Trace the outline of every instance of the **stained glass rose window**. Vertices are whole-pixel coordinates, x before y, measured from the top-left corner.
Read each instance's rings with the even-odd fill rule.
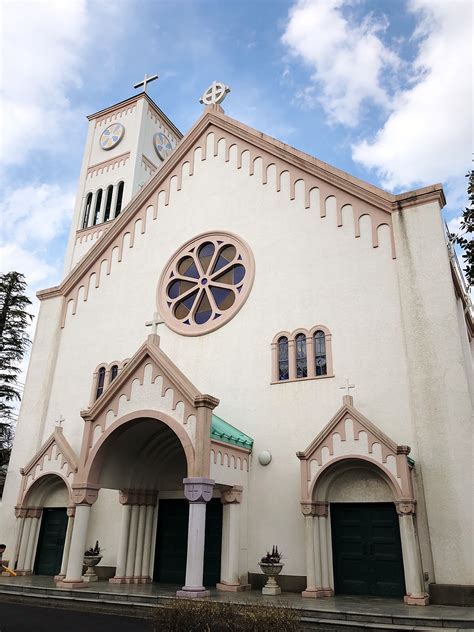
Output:
[[[231,319],[240,309],[248,296],[253,282],[254,272],[254,260],[248,245],[237,236],[226,233],[207,233],[188,242],[174,254],[163,271],[158,288],[158,301],[160,313],[168,326],[178,333],[195,336],[213,331]]]

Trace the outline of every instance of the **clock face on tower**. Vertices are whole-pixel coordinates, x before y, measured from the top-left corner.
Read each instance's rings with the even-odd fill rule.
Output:
[[[122,139],[124,135],[125,129],[123,125],[119,123],[114,123],[106,128],[101,135],[99,142],[102,149],[107,151],[115,147],[119,144]]]
[[[154,135],[153,140],[155,150],[159,158],[163,161],[170,155],[173,149],[171,142],[167,136],[161,132],[159,132]]]

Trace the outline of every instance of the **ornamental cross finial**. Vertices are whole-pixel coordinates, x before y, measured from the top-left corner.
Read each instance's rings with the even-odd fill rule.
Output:
[[[148,327],[152,327],[152,332],[155,336],[157,333],[157,328],[159,324],[163,324],[164,322],[159,313],[158,312],[154,312],[153,319],[145,324]]]
[[[134,85],[134,89],[136,89],[142,86],[143,86],[143,92],[145,92],[146,94],[147,84],[159,78],[158,75],[156,75],[148,76],[145,72],[144,80]]]
[[[200,103],[207,105],[220,104],[225,98],[228,92],[230,92],[230,87],[225,85],[221,82],[214,81],[207,89],[203,94],[200,99]]]
[[[352,384],[349,384],[349,380],[346,378],[344,386],[339,387],[341,391],[342,390],[346,390],[346,394],[349,395],[350,395],[350,389],[354,389],[355,387],[356,386]]]
[[[59,415],[56,421],[56,425],[60,428],[62,428],[62,424],[65,420],[65,418],[61,415]]]

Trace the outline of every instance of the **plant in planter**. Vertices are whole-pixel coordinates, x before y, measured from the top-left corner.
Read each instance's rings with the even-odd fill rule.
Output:
[[[281,593],[281,589],[278,585],[275,578],[281,571],[284,565],[281,561],[283,556],[278,550],[278,546],[273,545],[271,553],[267,551],[266,555],[260,559],[259,565],[262,571],[267,577],[267,581],[265,585],[262,589],[262,595],[277,595]]]
[[[101,549],[97,540],[94,547],[89,547],[84,553],[83,564],[87,567],[87,571],[83,578],[84,581],[93,582],[99,580],[93,568],[102,560]]]

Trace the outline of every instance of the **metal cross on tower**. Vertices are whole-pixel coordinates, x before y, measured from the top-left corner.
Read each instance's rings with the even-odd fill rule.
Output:
[[[339,387],[341,391],[343,389],[347,391],[346,394],[349,395],[350,395],[350,389],[354,389],[355,387],[355,385],[353,385],[349,384],[349,380],[346,378],[344,386]]]
[[[149,76],[145,74],[144,80],[134,85],[134,89],[136,89],[142,86],[143,86],[143,91],[146,93],[147,84],[159,78],[158,75]]]
[[[148,327],[152,327],[152,334],[156,335],[157,333],[157,328],[159,324],[163,324],[164,322],[158,312],[154,312],[153,319],[145,324]]]

